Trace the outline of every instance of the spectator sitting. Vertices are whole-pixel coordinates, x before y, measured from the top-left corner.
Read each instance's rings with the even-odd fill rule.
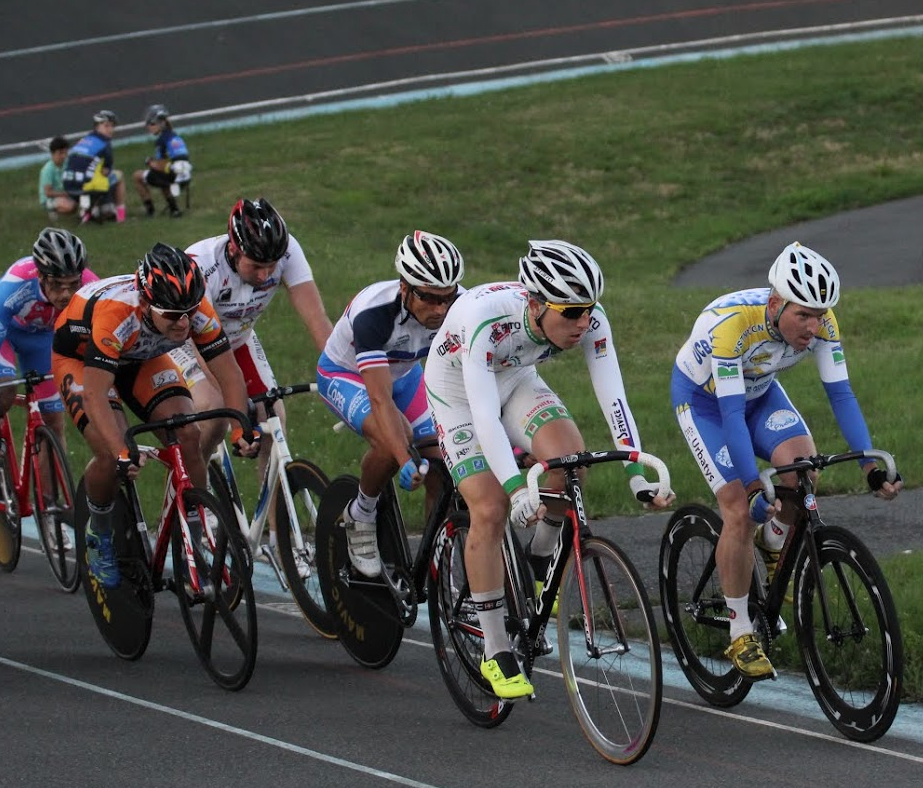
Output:
[[[149,217],[154,215],[155,210],[149,186],[160,189],[166,201],[171,217],[176,218],[182,215],[170,186],[174,184],[181,184],[190,180],[192,167],[187,147],[184,141],[173,129],[167,108],[160,103],[148,107],[145,117],[145,124],[148,132],[156,136],[154,155],[145,160],[146,169],[133,172],[133,180]]]
[[[105,218],[112,215],[119,222],[125,221],[125,189],[121,171],[114,170],[114,164],[111,137],[117,121],[116,114],[108,110],[101,110],[93,116],[94,129],[74,145],[66,159],[62,177],[67,193],[79,201],[81,195],[102,196],[106,198],[104,203],[86,212],[81,218],[82,223],[92,218]]]
[[[53,222],[57,221],[58,215],[74,213],[77,208],[77,201],[65,191],[62,178],[64,163],[70,146],[66,138],[61,136],[56,136],[50,140],[49,146],[50,158],[43,166],[40,172],[38,185],[40,205],[47,211],[49,220]]]

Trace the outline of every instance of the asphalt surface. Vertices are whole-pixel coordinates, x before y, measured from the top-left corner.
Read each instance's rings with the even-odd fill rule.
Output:
[[[455,709],[439,677],[424,616],[408,634],[395,661],[381,672],[361,669],[337,645],[312,633],[273,584],[266,566],[258,565],[260,653],[253,681],[239,694],[218,690],[199,667],[171,596],[159,594],[151,646],[140,660],[128,664],[112,656],[95,630],[83,596],[57,592],[34,540],[30,539],[18,570],[0,577],[0,727],[4,741],[0,786],[177,785],[207,781],[227,786],[425,785],[494,787],[521,780],[567,786],[600,786],[627,779],[635,786],[739,786],[743,778],[797,786],[878,785],[884,777],[893,785],[917,785],[923,760],[923,711],[903,707],[891,732],[874,746],[853,745],[837,735],[820,712],[800,674],[758,686],[741,706],[724,711],[705,706],[689,689],[669,653],[664,656],[667,686],[658,736],[646,758],[625,774],[593,753],[572,717],[553,658],[536,672],[538,701],[519,707],[503,725],[489,732],[472,727]],[[591,0],[582,3],[401,0],[292,6],[282,0],[260,3],[166,0],[153,6],[118,5],[95,11],[63,13],[59,2],[40,0],[0,12],[0,145],[5,151],[35,149],[35,140],[86,129],[92,112],[104,105],[133,120],[153,101],[166,102],[174,113],[226,117],[262,111],[268,101],[289,107],[488,77],[459,74],[477,69],[523,74],[560,65],[534,63],[565,57],[593,63],[603,53],[632,51],[635,58],[711,45],[702,40],[770,31],[761,41],[782,40],[791,29],[919,14],[919,0],[792,0],[711,4],[682,0],[620,4]],[[920,547],[921,491],[911,491],[888,505],[867,497],[823,500],[823,516],[859,532],[878,556]],[[665,514],[603,521],[594,527],[625,546],[656,596],[656,561]],[[822,247],[825,254],[839,261],[855,238],[840,232],[841,248]],[[908,225],[895,225],[891,238],[901,238]]]

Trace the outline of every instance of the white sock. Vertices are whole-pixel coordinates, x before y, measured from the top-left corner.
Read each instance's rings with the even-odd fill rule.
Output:
[[[505,624],[505,601],[503,588],[487,592],[472,592],[472,598],[484,636],[484,649],[485,659],[490,659],[500,652],[510,650],[510,643]]]
[[[376,518],[377,504],[380,496],[369,496],[360,489],[354,503],[352,513],[358,519],[364,522],[374,522]]]
[[[730,639],[732,642],[742,635],[753,632],[753,627],[748,610],[748,605],[749,595],[737,598],[725,597],[726,604],[730,612]]]
[[[561,529],[563,524],[563,519],[555,519],[546,515],[543,519],[538,522],[535,528],[535,532],[531,541],[530,551],[533,556],[548,556],[552,554],[556,546],[561,533]]]
[[[782,550],[790,526],[781,522],[774,516],[769,522],[763,524],[763,540],[766,547],[774,551]]]

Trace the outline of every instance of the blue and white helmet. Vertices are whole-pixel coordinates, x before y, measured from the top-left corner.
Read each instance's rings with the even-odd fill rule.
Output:
[[[839,277],[832,265],[823,257],[814,251],[796,242],[787,246],[777,258],[769,271],[768,280],[772,288],[787,301],[811,308],[822,309],[830,309],[838,303],[840,294]]]

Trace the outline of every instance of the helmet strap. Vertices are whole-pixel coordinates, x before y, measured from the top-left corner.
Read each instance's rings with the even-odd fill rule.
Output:
[[[769,318],[770,333],[774,334],[776,339],[781,339],[781,333],[779,330],[779,322],[783,312],[790,302],[783,299],[781,305],[774,315],[769,313],[769,308],[767,302],[767,315]]]

